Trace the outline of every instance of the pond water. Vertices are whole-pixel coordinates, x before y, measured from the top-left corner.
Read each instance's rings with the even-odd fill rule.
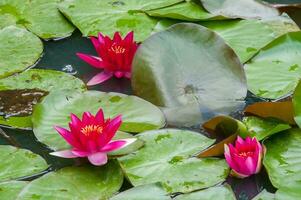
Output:
[[[76,76],[87,82],[97,71],[97,70],[89,66],[76,57],[76,52],[83,52],[89,54],[96,54],[90,41],[86,38],[81,37],[80,31],[75,31],[71,38],[64,39],[57,41],[50,41],[44,42],[44,54],[40,61],[36,66],[36,68],[53,69],[66,72]],[[50,150],[44,145],[36,140],[31,130],[17,130],[5,128],[0,129],[0,144],[9,144],[29,149],[45,158],[50,166],[49,171],[58,169],[66,166],[76,164],[69,160],[57,158],[49,155]],[[265,171],[264,170],[259,174],[242,180],[231,178],[227,178],[227,183],[231,185],[236,195],[238,200],[247,200],[252,198],[264,188],[271,192],[275,192],[275,190],[271,184]],[[128,94],[132,94],[132,92],[129,80],[123,79],[118,80],[116,79],[111,79],[103,84],[88,88],[94,90],[118,92]],[[301,26],[301,9],[298,11],[294,11],[290,12],[290,16],[295,19],[297,23]],[[253,103],[255,101],[260,101],[260,99],[255,98],[250,94],[246,100],[248,104]],[[301,1],[286,0],[280,2],[292,3],[301,2]],[[122,189],[124,190],[130,187],[129,183],[125,182]],[[31,180],[37,177],[26,177],[25,180]],[[269,2],[275,3],[275,0],[269,0]]]

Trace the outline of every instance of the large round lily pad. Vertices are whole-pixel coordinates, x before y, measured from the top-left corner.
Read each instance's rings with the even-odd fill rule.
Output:
[[[214,141],[198,133],[189,131],[172,129],[163,129],[161,130],[145,132],[137,135],[139,139],[145,141],[145,145],[135,153],[122,157],[118,159],[130,182],[135,186],[153,183],[157,182],[161,182],[167,193],[181,192],[185,193],[204,188],[209,187],[223,181],[228,176],[228,167],[224,159],[213,158],[203,159],[198,159],[192,156],[210,146]]]
[[[123,181],[123,177],[122,172],[117,162],[111,161],[104,166],[100,167],[89,166],[79,167],[70,167],[64,168],[55,172],[51,172],[29,183],[22,191],[18,196],[17,200],[42,199],[53,199],[76,200],[95,200],[106,199],[111,196],[120,189]]]
[[[20,178],[37,174],[44,170],[48,167],[47,163],[38,155],[31,152],[31,151],[23,149],[19,149],[12,146],[6,145],[0,145],[0,153],[1,157],[0,168],[0,182],[5,181],[14,180]]]
[[[68,89],[72,89],[76,91],[81,91],[86,90],[85,84],[79,79],[73,76],[59,71],[49,70],[35,69],[31,69],[19,74],[14,75],[0,80],[0,96],[2,103],[10,104],[12,105],[8,105],[7,109],[15,107],[16,109],[15,113],[22,112],[27,109],[29,110],[26,115],[19,116],[17,115],[13,115],[10,117],[4,117],[0,116],[0,124],[3,125],[18,128],[28,129],[32,127],[31,118],[31,114],[32,110],[31,106],[36,104],[40,99],[40,93],[43,93],[42,97],[43,96],[48,94],[48,92],[52,92],[58,90]],[[29,102],[23,102],[23,101],[27,95],[32,95],[33,97]],[[15,106],[21,104],[21,99],[24,106],[17,108]],[[7,115],[1,108],[0,111]]]
[[[6,0],[4,1],[0,1],[0,19],[4,19],[6,23],[0,22],[0,27],[4,27],[8,25],[16,25],[20,26],[25,27],[30,31],[35,34],[44,39],[58,38],[70,36],[74,30],[74,28],[64,17],[57,8],[61,0],[21,0],[23,1],[15,0]]]
[[[12,26],[0,29],[0,78],[2,78],[24,70],[29,67],[35,64],[40,57],[43,51],[43,45],[39,38],[25,29]]]
[[[229,114],[244,104],[243,100],[247,91],[244,71],[238,58],[230,47],[216,34],[203,26],[187,23],[181,23],[175,25],[164,31],[154,34],[141,45],[138,50],[134,59],[133,65],[132,84],[135,94],[159,106],[162,106],[169,122],[175,124],[193,125],[206,120],[217,114]]]
[[[207,10],[211,13],[217,15],[219,15],[230,18],[247,18],[245,19],[252,18],[268,18],[273,17],[279,15],[279,13],[276,8],[274,8],[257,0],[243,0],[239,1],[235,0],[201,0],[202,3],[206,10]]]
[[[245,65],[248,84],[249,90],[256,95],[262,97],[266,98],[275,99],[285,96],[293,92],[298,82],[301,77],[301,62],[300,58],[301,54],[301,32],[292,32],[284,35],[278,38],[269,44],[260,51],[250,62]]]
[[[300,149],[301,143],[301,129],[291,129],[281,134],[275,135],[271,139],[266,140],[265,144],[267,149],[267,152],[263,162],[266,169],[268,173],[270,179],[273,185],[277,188],[287,187],[288,188],[299,191],[301,187],[301,164],[300,160],[301,148]]]
[[[157,21],[157,20],[149,17],[141,11],[165,7],[183,1],[181,0],[155,0],[151,1],[145,0],[133,0],[125,1],[105,0],[101,1],[97,0],[74,0],[70,1],[65,1],[60,4],[59,8],[62,13],[69,18],[76,27],[86,36],[97,35],[99,31],[107,35],[113,36],[115,31],[119,31],[124,35],[131,31],[135,31],[135,39],[139,41],[146,39],[151,33]]]
[[[59,92],[53,93],[44,98],[42,102],[36,106],[33,115],[33,127],[34,133],[40,142],[44,143],[54,149],[59,149],[68,148],[68,145],[52,127],[56,125],[68,128],[68,124],[70,120],[70,113],[73,113],[81,117],[82,113],[86,111],[91,111],[94,115],[100,108],[104,109],[105,117],[114,117],[122,113],[123,123],[120,130],[122,131],[135,132],[141,132],[147,130],[157,129],[163,127],[165,124],[165,120],[161,111],[155,106],[144,100],[134,96],[130,96],[118,93],[107,93],[95,91],[89,91],[81,93],[70,91],[63,91]]]
[[[6,200],[16,200],[16,199],[18,195],[21,191],[28,183],[29,182],[21,181],[8,181],[6,182],[1,182],[0,185],[0,195],[1,199]]]
[[[301,82],[300,80],[294,92],[292,101],[293,103],[293,110],[294,112],[290,114],[292,114],[294,115],[294,120],[300,128],[301,126]]]

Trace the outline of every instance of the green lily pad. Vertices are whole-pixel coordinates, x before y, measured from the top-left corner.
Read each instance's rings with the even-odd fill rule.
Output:
[[[43,51],[43,45],[39,38],[33,34],[22,28],[19,28],[12,26],[0,29],[0,78],[3,78],[18,72],[20,72],[31,66],[35,64],[40,57]]]
[[[281,134],[275,135],[267,140],[266,140],[265,144],[267,149],[267,152],[263,162],[272,183],[276,188],[280,188],[285,187],[292,189],[294,191],[299,191],[301,187],[301,164],[300,160],[301,148],[300,150],[301,142],[301,129],[291,129]]]
[[[28,183],[24,181],[10,181],[6,182],[1,182],[0,185],[0,195],[1,199],[6,200],[16,200],[16,199],[18,195],[21,191]]]
[[[31,152],[31,151],[23,149],[19,149],[12,146],[6,145],[0,145],[1,162],[0,165],[0,182],[14,180],[20,178],[37,174],[44,170],[48,167],[47,163],[38,155]]]
[[[301,104],[300,106],[301,100],[301,82],[300,80],[294,92],[292,102],[293,102],[294,118],[295,121],[300,128],[301,126]]]
[[[293,92],[298,82],[301,77],[301,62],[300,58],[301,54],[301,32],[295,32],[293,33],[288,33],[278,38],[263,48],[261,50],[250,62],[245,65],[248,84],[249,90],[256,95],[262,97],[266,98],[275,99],[285,96]]]
[[[162,184],[155,183],[153,184],[143,185],[135,187],[120,193],[109,199],[112,200],[172,200],[172,199],[166,192],[161,185]]]
[[[300,190],[293,189],[287,188],[280,188],[275,194],[275,198],[273,199],[278,200],[296,200],[300,198],[301,194]]]
[[[213,15],[204,10],[201,6],[192,1],[186,1],[188,2],[184,2],[167,7],[157,9],[148,11],[146,13],[151,16],[163,18],[178,19],[178,20],[195,21],[206,20],[215,19],[215,15]]]
[[[44,39],[60,38],[70,36],[74,30],[74,28],[64,17],[58,10],[58,4],[62,0],[25,0],[21,2],[18,0],[4,0],[0,2],[0,19],[6,20],[4,22],[0,22],[0,27],[4,27],[8,25],[16,25],[26,27],[30,31],[40,37]]]
[[[224,181],[228,174],[229,170],[227,165],[224,159],[213,158],[199,159],[191,156],[210,146],[214,141],[198,133],[189,131],[172,129],[165,129],[161,130],[145,132],[137,135],[139,139],[145,141],[145,145],[135,153],[124,156],[118,159],[130,182],[135,186],[136,186],[158,182],[162,183],[164,189],[169,193],[181,192],[185,193],[212,186],[220,182]]]
[[[262,191],[251,200],[274,200],[275,198],[275,194],[267,192],[268,191],[264,190]]]
[[[18,196],[17,200],[40,199],[54,199],[75,200],[81,200],[85,199],[94,200],[107,199],[120,189],[123,181],[123,177],[122,172],[116,161],[111,161],[104,166],[100,167],[89,166],[79,167],[69,167],[61,169],[55,172],[51,172],[29,183],[22,191]]]
[[[52,127],[56,125],[68,128],[68,124],[70,120],[70,113],[74,113],[80,117],[84,111],[89,111],[95,114],[100,108],[104,109],[105,117],[114,117],[120,114],[123,116],[123,123],[120,129],[121,131],[134,132],[141,132],[146,130],[159,129],[165,125],[165,120],[161,111],[155,106],[144,100],[134,96],[130,96],[118,93],[107,93],[95,91],[89,91],[82,93],[71,91],[58,91],[60,92],[53,93],[44,98],[42,102],[36,106],[33,115],[33,131],[38,140],[53,149],[61,149],[68,148],[68,145]]]
[[[59,8],[62,13],[81,31],[84,36],[94,36],[101,32],[106,35],[114,36],[113,35],[115,31],[119,31],[124,35],[131,31],[135,31],[135,39],[138,41],[142,41],[148,37],[151,34],[152,30],[156,24],[157,20],[150,17],[141,11],[165,7],[183,1],[181,0],[156,0],[152,1],[144,0],[132,0],[126,1],[122,0],[118,1],[112,0],[105,0],[101,1],[95,0],[72,0],[70,1],[65,1],[61,3]]]
[[[137,52],[133,62],[132,85],[135,94],[157,105],[162,107],[170,124],[189,126],[194,125],[207,120],[218,114],[228,114],[243,106],[247,90],[244,72],[238,58],[233,51],[217,34],[202,26],[189,23],[181,23],[175,25],[164,31],[155,34],[141,44]],[[160,49],[155,52],[154,49]]]
[[[25,89],[28,90],[32,89],[39,90],[47,92],[52,92],[58,90],[68,89],[72,89],[76,91],[82,91],[86,90],[85,84],[79,79],[71,75],[59,71],[49,70],[35,69],[31,69],[19,74],[2,79],[0,79],[0,97],[1,95],[1,91],[8,91],[21,90]],[[14,116],[7,118],[0,116],[0,123],[1,125],[24,129],[30,129],[32,126],[30,114],[29,112],[27,116]],[[12,93],[12,98],[18,97]],[[15,101],[18,102],[18,100]]]
[[[279,13],[276,8],[274,8],[268,5],[256,0],[245,0],[241,1],[233,0],[201,0],[202,4],[203,4],[204,8],[214,15],[218,15],[230,18],[242,18],[246,19],[253,18],[266,18],[273,17],[279,15]]]
[[[242,63],[244,63],[254,56],[260,49],[264,47],[275,39],[279,36],[288,32],[293,32],[299,30],[298,26],[291,20],[285,17],[279,17],[268,20],[232,20],[219,22],[219,21],[200,23],[213,31],[217,32],[236,53],[239,57]]]
[[[218,187],[213,187],[203,190],[198,191],[196,192],[180,195],[175,198],[175,200],[201,200],[211,200],[215,199],[224,200],[236,200],[236,198],[230,186],[216,186]]]
[[[243,118],[243,122],[246,126],[249,134],[244,136],[256,137],[258,141],[259,140],[262,140],[274,134],[287,130],[291,128],[291,126],[278,120],[274,119],[264,119],[252,116],[248,117]]]

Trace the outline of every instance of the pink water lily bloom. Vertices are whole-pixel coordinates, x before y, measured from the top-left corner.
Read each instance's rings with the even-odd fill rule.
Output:
[[[103,71],[94,76],[87,84],[89,86],[98,84],[103,82],[107,80],[113,76],[120,78],[124,77],[129,78],[131,77],[131,73],[132,63],[134,56],[139,45],[134,41],[134,32],[129,32],[123,39],[118,31],[114,35],[113,39],[111,39],[107,36],[103,36],[100,32],[98,37],[91,37],[91,40],[98,54],[98,56],[87,55],[82,53],[77,53],[77,56],[92,66],[99,69],[103,69]]]
[[[255,137],[253,138],[248,137],[244,140],[240,137],[238,136],[234,147],[232,144],[226,145],[225,143],[224,150],[224,154],[227,162],[231,169],[231,175],[232,175],[239,178],[244,178],[254,174],[256,174],[260,171],[262,163],[262,159],[264,155],[264,147],[259,143]]]
[[[106,164],[108,159],[107,153],[113,151],[123,148],[128,145],[132,143],[137,139],[133,138],[129,139],[112,140],[120,126],[122,122],[121,116],[120,115],[112,119],[105,119],[101,108],[94,117],[90,112],[84,112],[81,120],[75,115],[71,113],[71,121],[69,124],[70,131],[61,127],[55,126],[55,128],[60,135],[73,147],[68,150],[59,151],[50,153],[52,155],[66,158],[87,157],[90,162],[94,165],[100,166]]]

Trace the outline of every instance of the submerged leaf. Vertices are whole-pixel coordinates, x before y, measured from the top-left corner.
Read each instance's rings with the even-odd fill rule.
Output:
[[[218,114],[228,114],[243,106],[246,93],[246,82],[243,69],[237,57],[229,46],[215,33],[199,25],[187,23],[183,23],[175,25],[164,31],[155,34],[145,41],[139,48],[134,59],[132,77],[132,84],[135,94],[159,106],[161,106],[166,115],[168,122],[173,125],[178,125],[191,126],[207,120]],[[158,48],[158,52],[153,50]]]

